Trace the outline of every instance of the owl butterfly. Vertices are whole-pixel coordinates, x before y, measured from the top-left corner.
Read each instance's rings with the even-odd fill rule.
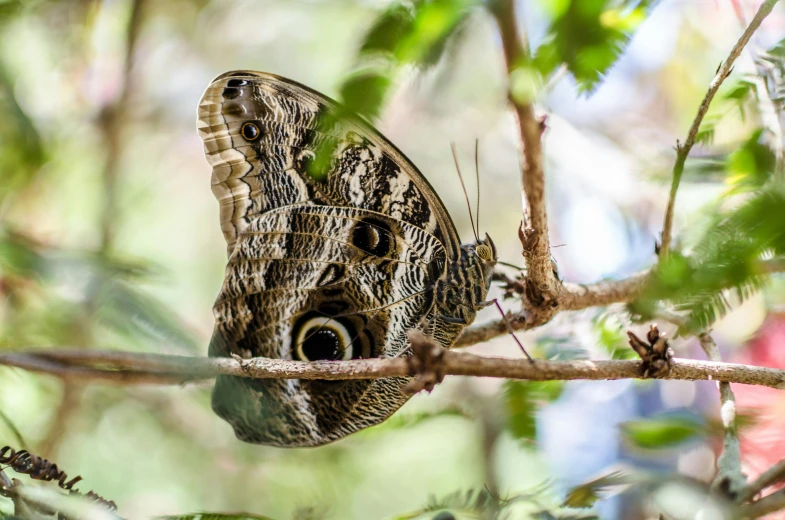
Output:
[[[341,360],[395,356],[407,353],[409,330],[418,329],[448,349],[484,304],[497,254],[490,237],[462,246],[452,220],[431,185],[402,152],[359,116],[348,114],[340,104],[294,81],[263,72],[235,71],[218,76],[207,89],[198,107],[198,128],[212,172],[212,189],[219,202],[221,227],[227,243],[228,262],[225,279],[214,307],[216,323],[208,355],[302,360]],[[409,378],[343,381],[255,379],[219,376],[213,392],[212,409],[232,425],[239,440],[285,447],[322,445],[385,420],[409,398],[401,391]],[[322,169],[312,168],[325,156]]]

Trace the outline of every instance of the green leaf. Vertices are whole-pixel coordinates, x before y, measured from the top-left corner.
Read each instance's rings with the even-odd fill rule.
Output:
[[[63,250],[36,242],[25,234],[8,229],[0,233],[0,270],[6,277],[10,276],[33,282],[27,286],[39,289],[40,296],[46,300],[35,317],[37,333],[46,333],[50,324],[55,338],[58,330],[63,333],[62,339],[66,340],[80,321],[95,316],[98,322],[113,331],[127,337],[182,347],[186,351],[196,352],[198,348],[193,334],[181,324],[176,314],[162,302],[139,289],[134,282],[146,281],[162,270],[146,261],[115,258],[98,253]],[[70,294],[68,302],[59,295],[65,290]],[[11,299],[12,306],[18,304],[17,299]],[[29,298],[19,298],[23,304]]]
[[[415,15],[415,9],[413,5],[399,2],[395,2],[377,18],[365,36],[360,48],[360,54],[369,54],[379,52],[384,52],[394,54],[402,38],[412,32]]]
[[[589,92],[595,89],[607,72],[620,56],[633,33],[646,17],[648,2],[625,2],[621,4],[608,0],[551,0],[545,2],[545,9],[553,16],[546,38],[537,50],[534,57],[534,64],[545,77],[551,74],[563,63],[575,78],[581,91]]]
[[[411,65],[423,69],[433,67],[447,54],[451,41],[459,35],[466,20],[476,6],[480,5],[480,0],[418,0],[413,2],[395,2],[378,17],[364,37],[352,73],[346,78],[341,87],[342,98],[349,111],[371,119],[377,117],[397,73],[402,67]]]
[[[611,359],[618,360],[638,358],[637,354],[628,346],[628,338],[624,326],[616,316],[608,313],[599,316],[593,320],[594,330],[597,337],[597,344],[610,355]]]
[[[588,359],[590,354],[578,343],[573,335],[551,335],[539,337],[536,341],[536,351],[540,357],[550,360],[565,360]]]
[[[536,413],[541,405],[556,400],[561,394],[564,383],[560,381],[506,381],[503,388],[504,394],[505,406],[507,413],[507,425],[510,432],[516,439],[534,440],[536,436]]]
[[[562,505],[563,507],[576,508],[591,508],[601,498],[600,494],[609,488],[615,486],[623,485],[631,483],[631,478],[620,472],[615,472],[610,474],[584,483],[569,490]]]
[[[414,16],[408,32],[401,36],[393,52],[400,63],[410,63],[426,67],[434,66],[441,58],[446,49],[449,39],[459,27],[460,23],[471,13],[470,9],[479,4],[479,0],[420,0],[415,3]]]
[[[568,513],[564,514],[555,513],[547,510],[542,510],[532,514],[531,517],[538,520],[599,520],[598,516],[594,514],[587,514],[585,515]]]
[[[702,122],[696,135],[695,142],[702,145],[707,146],[711,145],[714,141],[716,125],[720,118],[715,115],[710,116],[706,116]]]
[[[45,274],[44,269],[46,261],[40,250],[40,246],[23,234],[7,229],[0,233],[0,270],[6,273],[25,278],[36,277],[40,277]]]
[[[350,111],[364,116],[370,119],[376,118],[384,102],[385,96],[391,85],[390,72],[370,69],[356,71],[346,78],[340,88],[340,93],[346,107]]]
[[[97,315],[99,323],[123,335],[159,342],[168,345],[181,347],[185,351],[197,351],[197,345],[193,335],[181,325],[177,316],[167,306],[138,288],[119,280],[114,280],[103,283],[97,299],[98,303]]]
[[[745,107],[748,101],[754,98],[756,90],[756,83],[745,78],[741,78],[734,83],[727,92],[723,95],[723,99],[733,104],[737,109],[743,122],[746,117],[746,111]]]
[[[504,506],[504,501],[494,494],[485,489],[471,489],[463,492],[460,491],[452,493],[440,498],[430,497],[424,511],[435,512],[444,515],[446,509],[452,512],[461,512],[462,516],[455,518],[471,518],[467,515],[472,513],[497,514]]]
[[[733,186],[735,192],[746,191],[763,186],[771,177],[775,169],[776,159],[774,152],[761,141],[762,129],[757,129],[737,150],[730,154],[726,165],[729,181]]]
[[[397,516],[390,520],[459,520],[504,519],[509,517],[505,514],[508,507],[515,503],[522,502],[529,502],[538,505],[540,496],[544,493],[547,488],[544,484],[525,492],[503,497],[484,489],[473,489],[455,492],[440,498],[430,496],[426,506],[416,511]]]
[[[0,184],[0,201],[10,194],[21,188],[31,181],[47,158],[41,137],[34,123],[18,103],[15,96],[13,79],[9,75],[3,63],[0,61],[0,170],[3,180]]]
[[[624,438],[634,446],[645,449],[656,449],[673,447],[706,433],[706,427],[692,418],[673,416],[664,416],[664,417],[635,420],[626,422],[621,425],[621,430]]]
[[[155,519],[162,520],[273,520],[272,518],[265,516],[255,515],[240,513],[235,514],[213,513],[189,513],[191,514],[174,515],[160,516]]]

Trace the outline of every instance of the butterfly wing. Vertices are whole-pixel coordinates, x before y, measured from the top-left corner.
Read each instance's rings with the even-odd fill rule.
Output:
[[[339,104],[294,82],[265,73],[242,71],[222,75],[209,86],[199,105],[199,129],[213,173],[212,188],[220,204],[221,225],[229,255],[224,283],[215,306],[216,325],[209,355],[295,359],[341,359],[396,356],[407,347],[407,331],[417,326],[432,305],[433,285],[459,246],[456,231],[443,205],[425,179],[400,151],[359,117],[343,115]],[[239,439],[278,446],[310,446],[323,444],[384,420],[407,400],[400,388],[405,380],[344,381],[256,380],[219,376],[213,395],[213,409],[232,424]],[[315,176],[309,168],[324,149],[331,153],[323,176]]]

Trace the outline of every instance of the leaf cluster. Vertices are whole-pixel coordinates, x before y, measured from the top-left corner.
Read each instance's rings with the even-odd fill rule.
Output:
[[[613,65],[621,55],[634,32],[646,18],[650,2],[644,1],[580,0],[550,0],[542,2],[551,18],[546,38],[533,55],[533,66],[545,78],[564,65],[575,79],[581,91],[590,92],[596,88]]]
[[[769,276],[763,260],[773,261],[785,255],[785,194],[785,184],[775,180],[752,192],[737,206],[711,216],[705,233],[689,255],[675,251],[658,264],[653,280],[642,297],[630,307],[634,314],[645,319],[655,317],[659,302],[667,301],[686,314],[687,323],[681,328],[686,331],[702,330],[728,312],[732,303],[729,299],[729,291],[739,300],[743,300],[762,288]]]
[[[63,249],[39,242],[26,234],[6,227],[0,234],[0,281],[4,297],[5,316],[2,325],[2,342],[9,345],[30,344],[62,344],[78,346],[87,341],[85,326],[94,322],[120,339],[143,345],[152,341],[166,343],[187,351],[196,351],[196,343],[191,332],[180,323],[174,312],[159,300],[142,289],[139,285],[153,279],[160,270],[148,262],[123,259],[96,252]]]

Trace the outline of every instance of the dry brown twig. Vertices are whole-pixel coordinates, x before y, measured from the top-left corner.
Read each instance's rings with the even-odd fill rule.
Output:
[[[672,183],[662,231],[662,238],[659,253],[661,258],[667,257],[671,245],[675,200],[687,158],[696,140],[702,121],[708,110],[713,99],[721,85],[731,72],[735,61],[740,55],[754,33],[758,29],[765,18],[770,14],[778,0],[766,0],[761,5],[754,17],[726,58],[719,67],[701,104],[690,128],[686,139],[683,144],[677,143],[677,157],[674,165]]]

